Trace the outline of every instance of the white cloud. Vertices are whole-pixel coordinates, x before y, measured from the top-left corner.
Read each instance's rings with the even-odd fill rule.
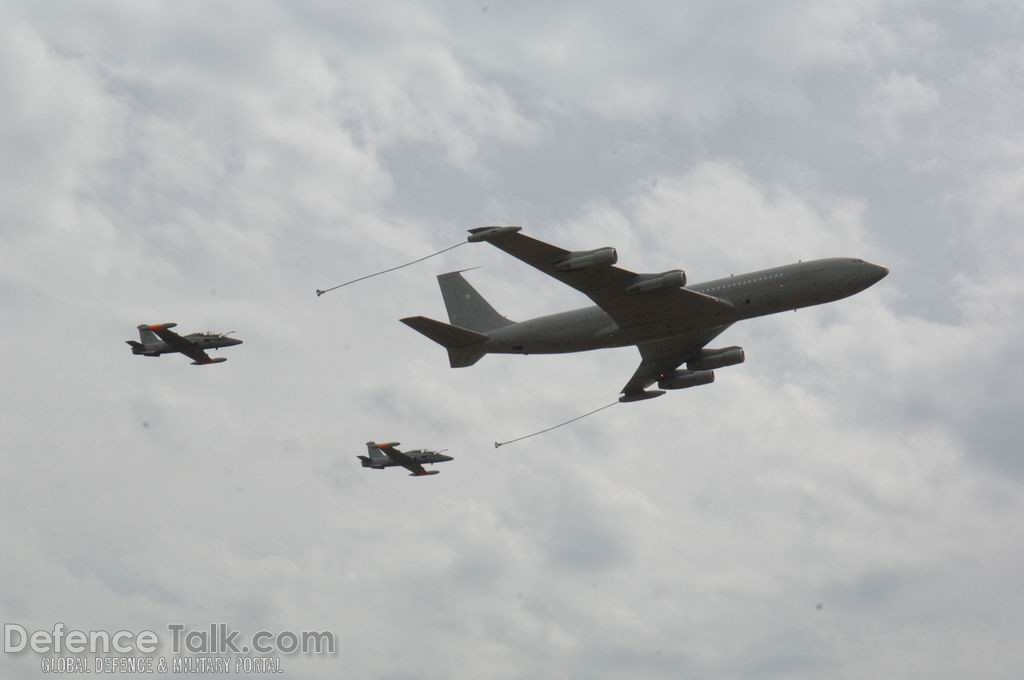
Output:
[[[1021,469],[1016,309],[1020,307],[1019,48],[997,24],[1010,24],[1009,6],[861,2],[829,5],[795,2],[746,4],[538,5],[340,7],[321,3],[252,6],[10,5],[0,21],[0,199],[5,326],[0,421],[9,485],[1,499],[10,558],[0,563],[3,619],[33,626],[148,627],[226,620],[245,632],[284,625],[338,632],[338,658],[286,660],[288,673],[309,677],[580,677],[779,676],[1016,677]],[[747,364],[721,371],[715,385],[607,410],[575,425],[496,450],[490,442],[525,434],[610,402],[639,362],[634,349],[552,357],[487,357],[471,369],[449,370],[443,351],[396,322],[409,313],[445,317],[432,274],[483,263],[471,280],[514,319],[584,304],[579,296],[482,243],[318,299],[312,289],[411,259],[454,242],[488,210],[526,222],[526,232],[575,248],[617,246],[622,267],[653,271],[683,267],[694,281],[809,258],[851,254],[892,267],[891,277],[849,301],[736,325],[719,342],[747,348]],[[131,357],[122,343],[141,321],[178,321],[183,329],[236,329],[245,342],[219,367]],[[457,459],[426,480],[357,468],[362,442],[385,435],[409,445],[448,446]],[[33,678],[37,666],[19,660],[10,673]]]
[[[923,83],[914,74],[906,75],[890,72],[877,86],[874,94],[866,106],[868,115],[876,120],[888,136],[899,134],[899,129],[905,119],[927,113],[940,105],[939,95],[934,89]]]
[[[787,112],[807,105],[799,82],[815,70],[829,65],[871,62],[887,51],[893,40],[877,20],[881,4],[873,0],[827,5],[796,0],[790,2],[733,4],[707,3],[670,4],[650,3],[626,8],[611,2],[596,9],[594,3],[514,6],[495,4],[484,14],[469,12],[464,7],[448,8],[446,19],[459,30],[450,36],[487,65],[538,86],[559,110],[582,108],[605,117],[647,120],[662,118],[688,126],[713,126],[745,105],[769,112]]]

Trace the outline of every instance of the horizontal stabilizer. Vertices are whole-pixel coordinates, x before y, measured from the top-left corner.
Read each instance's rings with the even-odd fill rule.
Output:
[[[451,325],[421,316],[400,319],[402,322],[437,343],[449,349],[459,349],[471,347],[487,340],[488,336],[460,327]]]
[[[451,368],[469,367],[478,362],[485,354],[485,352],[452,350],[448,349],[448,355]]]

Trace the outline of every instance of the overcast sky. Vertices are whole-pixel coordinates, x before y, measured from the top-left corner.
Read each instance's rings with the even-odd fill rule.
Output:
[[[224,621],[237,630],[332,630],[340,637],[336,658],[284,660],[288,677],[410,679],[654,678],[1019,678],[1024,660],[1024,520],[1022,426],[1024,259],[1024,11],[1017,0],[566,2],[337,3],[333,2],[36,3],[0,3],[0,241],[2,518],[0,618],[32,628],[153,629]],[[716,384],[617,407],[558,431],[496,450],[492,445],[612,402],[640,360],[633,348],[560,356],[488,356],[472,368],[450,370],[443,349],[397,322],[408,314],[446,319],[435,274],[480,265],[469,278],[500,312],[516,320],[584,305],[585,298],[485,244],[468,245],[413,267],[317,298],[313,291],[462,241],[467,227],[519,223],[527,234],[573,249],[616,246],[622,267],[645,272],[682,267],[693,281],[824,256],[863,257],[893,270],[879,285],[839,303],[737,324],[715,342],[745,347],[748,363],[719,371]],[[125,344],[139,323],[175,322],[181,331],[235,330],[246,344],[223,352],[229,363],[196,369],[184,357],[134,358]],[[430,479],[359,468],[367,439],[447,449],[456,458]],[[38,657],[3,658],[3,677],[37,677]]]

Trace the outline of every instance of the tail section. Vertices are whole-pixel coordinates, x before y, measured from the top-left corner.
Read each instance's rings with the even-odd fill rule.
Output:
[[[142,324],[137,327],[140,336],[140,340],[143,345],[156,343],[160,342],[159,337],[150,329],[148,324]]]
[[[488,336],[460,327],[451,325],[421,316],[404,318],[400,321],[439,344],[449,349],[465,349],[481,343],[487,340]]]
[[[487,333],[514,323],[497,312],[466,280],[459,271],[438,275],[438,281],[451,325],[420,316],[401,319],[405,324],[446,348],[449,356],[449,363],[452,368],[468,367],[479,361],[486,354],[477,347],[488,339]]]
[[[131,347],[132,355],[146,355],[147,353],[146,347],[141,343],[133,340],[124,341]]]
[[[377,444],[369,440],[366,444],[368,452],[368,460],[375,462],[387,459],[386,454],[381,449],[381,447],[387,448],[390,447],[397,447],[400,442],[390,442],[382,444]],[[360,459],[365,459],[361,455]]]
[[[404,318],[401,321],[423,335],[443,346],[448,350],[450,365],[453,368],[472,366],[486,353],[473,348],[487,340],[488,336],[466,329],[420,316]]]
[[[484,352],[462,351],[448,349],[450,367],[455,368],[466,367],[471,366],[478,362],[485,354]]]
[[[488,332],[512,324],[513,322],[499,314],[465,279],[460,272],[451,272],[437,276],[450,322],[454,326],[482,333]]]

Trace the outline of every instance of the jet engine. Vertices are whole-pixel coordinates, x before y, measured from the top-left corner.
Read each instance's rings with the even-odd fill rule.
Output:
[[[588,269],[609,267],[617,263],[617,253],[615,249],[610,247],[604,247],[589,251],[572,252],[555,264],[555,270],[562,272],[567,272]]]
[[[658,380],[658,388],[665,390],[685,389],[714,382],[714,372],[710,370],[700,370],[696,371],[682,370],[678,370]]]
[[[736,346],[715,350],[703,350],[697,359],[687,362],[687,369],[694,371],[708,370],[722,368],[742,363],[745,361],[745,354],[743,348]]]
[[[632,294],[647,293],[662,290],[683,288],[686,284],[686,276],[684,271],[680,270],[673,270],[664,273],[651,275],[640,275],[633,281],[635,282],[624,289],[627,294]]]

